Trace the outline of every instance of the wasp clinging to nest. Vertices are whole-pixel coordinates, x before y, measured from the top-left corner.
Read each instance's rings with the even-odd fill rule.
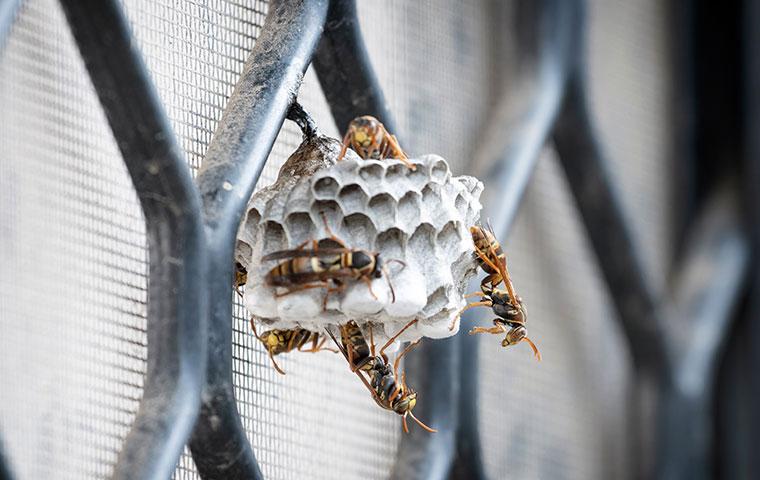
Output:
[[[348,362],[351,369],[357,375],[372,394],[374,400],[381,408],[392,411],[402,416],[402,423],[405,434],[409,432],[407,421],[407,416],[411,416],[422,428],[434,434],[436,430],[429,427],[415,417],[412,411],[417,404],[417,393],[406,384],[404,372],[399,382],[398,368],[402,357],[408,353],[419,341],[413,343],[406,347],[395,359],[392,368],[384,351],[408,328],[416,323],[416,319],[410,322],[390,339],[381,349],[379,355],[375,355],[375,347],[370,327],[370,342],[369,347],[357,324],[352,321],[340,327],[341,339],[340,343],[328,329],[327,332],[341,351]]]
[[[259,335],[256,329],[253,317],[250,322],[254,334],[267,350],[272,363],[277,372],[284,375],[285,373],[279,366],[275,360],[274,356],[282,353],[286,353],[297,349],[297,351],[315,353],[324,350],[331,351],[337,353],[337,351],[323,346],[328,338],[326,337],[319,338],[321,334],[300,328],[283,330],[272,330],[266,331]],[[311,347],[307,349],[303,348],[311,342]]]
[[[348,248],[344,242],[332,234],[325,216],[321,213],[329,237],[319,241],[311,240],[312,249],[305,248],[310,241],[304,242],[294,249],[277,251],[263,257],[261,261],[269,261],[281,259],[288,259],[274,267],[265,275],[265,283],[270,286],[287,288],[286,292],[277,294],[278,297],[313,288],[327,288],[323,303],[323,309],[326,309],[327,299],[331,293],[342,292],[348,285],[347,280],[364,281],[374,299],[378,299],[372,288],[372,279],[384,276],[388,284],[393,302],[395,302],[395,294],[386,265],[382,261],[379,253],[365,250]],[[406,265],[402,260],[392,259],[387,262],[395,262]]]
[[[357,153],[361,158],[381,160],[386,159],[396,159],[401,161],[412,170],[416,170],[416,166],[408,161],[408,157],[401,148],[395,136],[389,133],[381,122],[372,116],[366,115],[351,120],[343,140],[343,146],[338,160],[342,159],[349,147]]]
[[[527,318],[527,311],[521,299],[516,294],[506,266],[506,257],[490,226],[487,229],[481,226],[472,226],[470,230],[475,248],[475,256],[481,268],[488,274],[481,282],[481,291],[466,296],[481,296],[480,300],[466,306],[455,318],[449,328],[453,330],[459,317],[467,309],[480,306],[490,307],[497,316],[493,321],[494,327],[488,328],[476,327],[471,330],[470,334],[486,333],[495,334],[507,333],[501,344],[505,347],[525,342],[530,345],[536,358],[540,361],[541,355],[535,344],[528,338],[526,326]],[[504,283],[506,290],[502,290],[497,288],[500,283]]]

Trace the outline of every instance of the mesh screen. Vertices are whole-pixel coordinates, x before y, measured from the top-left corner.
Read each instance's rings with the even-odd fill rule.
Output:
[[[56,0],[26,0],[0,65],[0,147],[5,154],[0,164],[0,372],[0,426],[11,461],[20,478],[108,478],[138,404],[145,365],[146,254],[143,221],[135,195]],[[538,366],[523,347],[504,352],[493,337],[482,340],[481,406],[486,468],[493,478],[607,478],[625,469],[623,428],[628,364],[606,295],[555,157],[548,151],[540,163],[507,246],[515,283],[531,310],[531,331],[546,359]],[[248,328],[246,311],[237,302],[234,311],[233,366],[239,409],[266,478],[385,478],[392,464],[401,427],[396,416],[379,410],[338,357],[327,353],[285,355],[279,360],[288,375],[278,375]],[[500,30],[481,1],[441,1],[358,2],[370,54],[397,120],[402,143],[411,154],[438,153],[449,159],[455,172],[464,172],[492,101],[489,95],[505,67],[494,60],[493,32]],[[591,81],[595,111],[629,210],[634,212],[639,235],[656,283],[664,279],[664,247],[668,234],[665,212],[667,133],[665,103],[667,72],[662,7],[656,1],[591,3]],[[176,2],[172,0],[125,0],[125,10],[192,170],[196,171],[267,12],[266,1],[218,0]],[[338,135],[311,70],[298,96],[326,134]],[[286,122],[258,186],[271,184],[281,163],[300,144],[300,131]],[[198,478],[191,457],[183,454],[175,478]]]

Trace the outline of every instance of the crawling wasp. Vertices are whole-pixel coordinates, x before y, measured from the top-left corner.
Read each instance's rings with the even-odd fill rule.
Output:
[[[340,343],[330,330],[326,330],[346,359],[352,371],[357,375],[372,394],[374,400],[381,408],[392,411],[402,416],[402,424],[405,433],[409,433],[407,421],[407,416],[411,416],[422,428],[431,433],[436,432],[414,416],[412,411],[417,404],[417,393],[406,384],[405,373],[402,373],[399,381],[398,370],[401,358],[409,352],[419,341],[413,342],[398,355],[391,366],[385,351],[405,330],[416,323],[416,319],[410,322],[391,338],[381,349],[377,356],[370,326],[370,343],[369,347],[355,322],[350,322],[340,327],[341,333]]]
[[[379,160],[391,158],[401,160],[410,170],[416,170],[416,166],[408,161],[408,157],[401,148],[395,136],[389,133],[381,122],[374,117],[369,115],[354,118],[350,123],[343,140],[343,147],[337,160],[341,160],[350,146],[362,159],[375,159]]]
[[[300,328],[283,330],[271,330],[258,334],[252,317],[250,323],[254,334],[267,350],[272,363],[277,372],[284,375],[285,373],[279,366],[275,360],[274,356],[282,353],[286,353],[297,349],[298,351],[314,353],[324,350],[336,352],[337,351],[324,347],[327,337],[320,338],[320,334],[315,332]],[[309,343],[313,345],[308,349],[303,349]]]
[[[457,319],[467,309],[480,306],[490,307],[497,316],[493,321],[494,327],[489,328],[475,327],[468,333],[472,334],[485,333],[496,334],[507,333],[501,345],[507,347],[524,341],[530,345],[536,358],[541,359],[540,352],[534,343],[527,335],[527,310],[520,297],[516,295],[506,264],[506,257],[500,244],[496,239],[490,224],[487,229],[481,226],[472,226],[470,230],[475,247],[475,257],[483,270],[488,274],[481,282],[481,290],[465,297],[480,296],[480,300],[464,307],[455,318],[450,327],[453,331]],[[507,290],[497,289],[498,285],[503,282]]]
[[[392,298],[395,303],[395,292],[389,276],[387,267],[381,260],[379,253],[366,250],[348,248],[346,244],[332,233],[323,212],[321,214],[329,237],[320,241],[308,240],[302,243],[294,249],[277,251],[263,257],[261,261],[287,259],[270,270],[265,277],[265,283],[270,286],[287,288],[286,292],[276,295],[281,296],[312,288],[326,288],[327,292],[323,301],[323,308],[326,308],[328,296],[332,293],[341,292],[348,286],[345,280],[361,280],[366,284],[371,295],[376,299],[378,298],[372,289],[372,279],[384,276],[388,283]],[[388,262],[394,261],[406,266],[402,260],[392,259]],[[309,242],[313,243],[311,249],[304,248]]]

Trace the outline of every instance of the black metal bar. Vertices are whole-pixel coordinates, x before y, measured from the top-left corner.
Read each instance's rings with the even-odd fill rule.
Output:
[[[210,304],[208,363],[201,412],[189,445],[195,462],[202,477],[208,479],[254,479],[262,476],[238,412],[234,396],[232,372],[232,291],[235,239],[241,218],[288,110],[293,101],[322,31],[327,12],[327,1],[280,0],[271,3],[265,24],[213,137],[197,180],[203,202],[204,217],[210,252],[209,278]]]
[[[608,163],[599,144],[590,119],[584,75],[585,67],[582,55],[579,55],[568,81],[567,88],[553,136],[558,154],[614,304],[624,333],[628,341],[634,365],[634,390],[636,401],[629,420],[633,438],[632,463],[644,477],[651,474],[655,460],[655,416],[663,389],[672,371],[671,359],[668,354],[661,307],[648,282],[639,251],[634,242],[618,193],[608,172]]]
[[[0,480],[13,480],[14,476],[7,456],[5,453],[4,445],[2,439],[0,439]]]
[[[14,22],[15,22],[20,5],[21,7],[22,0],[0,0],[0,50],[1,52],[4,48],[8,37],[11,31]]]
[[[604,156],[599,145],[589,117],[585,85],[580,67],[575,69],[568,82],[568,88],[554,133],[554,138],[557,150],[593,247],[599,261],[601,270],[609,288],[624,331],[629,340],[633,359],[636,365],[653,370],[661,370],[663,365],[667,365],[663,326],[658,302],[648,283],[640,253],[634,242],[618,193],[608,172],[608,162]]]
[[[392,132],[397,132],[396,126],[374,72],[365,47],[357,15],[355,0],[331,0],[325,30],[313,61],[320,84],[331,109],[332,114],[339,131],[345,131],[350,121],[357,116],[368,114],[375,116]]]
[[[673,295],[675,314],[668,317],[668,336],[675,361],[672,381],[663,392],[661,411],[658,417],[658,440],[656,478],[712,478],[711,452],[713,445],[712,423],[713,397],[719,355],[728,338],[728,332],[736,304],[741,297],[749,269],[750,247],[738,210],[734,185],[717,190],[700,218],[687,235],[688,243],[675,284]]]
[[[206,328],[205,319],[207,308],[205,282],[206,253],[200,214],[201,203],[186,163],[139,54],[119,2],[115,0],[62,0],[64,11],[136,190],[145,216],[150,262],[148,302],[148,362],[143,396],[136,418],[121,450],[113,478],[167,479],[171,476],[197,415],[205,363]]]
[[[539,156],[550,134],[558,112],[569,66],[578,44],[578,21],[580,5],[577,1],[548,0],[537,2],[528,0],[518,3],[513,29],[516,33],[521,64],[518,69],[524,74],[510,88],[504,87],[504,92],[494,111],[476,153],[474,166],[477,176],[485,181],[482,218],[491,218],[497,238],[505,238],[512,224]],[[480,441],[479,424],[478,371],[479,365],[478,338],[460,333],[460,372],[461,392],[457,451],[452,478],[485,478]],[[462,318],[462,325],[472,325],[489,317],[490,311],[469,311]],[[480,281],[474,280],[470,286],[471,291],[477,291]],[[497,2],[497,8],[506,8],[502,3]]]
[[[741,86],[743,111],[742,122],[742,204],[746,225],[751,238],[752,258],[750,296],[746,318],[748,337],[746,344],[747,353],[743,360],[741,375],[748,379],[747,386],[742,385],[749,409],[741,420],[746,426],[748,444],[745,455],[740,456],[737,452],[729,452],[733,460],[738,460],[738,467],[749,478],[760,478],[760,455],[757,455],[757,448],[760,443],[760,374],[760,347],[760,321],[760,243],[760,135],[760,93],[757,88],[760,83],[760,59],[757,54],[760,48],[760,31],[757,27],[760,17],[760,0],[746,0],[742,2],[741,31],[743,36],[742,55],[742,63],[744,74],[743,82]]]

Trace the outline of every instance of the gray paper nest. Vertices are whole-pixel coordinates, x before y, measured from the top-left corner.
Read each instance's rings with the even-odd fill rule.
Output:
[[[418,166],[413,172],[397,160],[362,160],[350,149],[342,161],[336,162],[341,146],[337,140],[319,136],[305,141],[281,168],[276,182],[253,195],[238,235],[236,258],[249,271],[244,293],[244,305],[266,329],[290,329],[296,326],[321,333],[324,327],[354,320],[360,325],[372,324],[377,345],[416,317],[419,321],[399,340],[414,340],[421,337],[441,338],[454,334],[449,329],[450,321],[466,303],[463,296],[469,278],[475,273],[477,266],[472,256],[473,245],[468,228],[478,220],[481,206],[478,200],[484,186],[477,179],[467,176],[453,177],[446,161],[435,154],[409,160]],[[329,237],[320,213],[324,212],[332,232],[349,246],[379,252],[382,260],[399,259],[407,264],[389,263],[388,268],[397,299],[392,303],[386,278],[373,279],[373,296],[364,282],[354,281],[342,294],[331,294],[323,311],[324,288],[307,290],[275,298],[275,289],[264,284],[264,276],[278,261],[261,262],[262,257],[275,251],[294,248],[304,241]]]

